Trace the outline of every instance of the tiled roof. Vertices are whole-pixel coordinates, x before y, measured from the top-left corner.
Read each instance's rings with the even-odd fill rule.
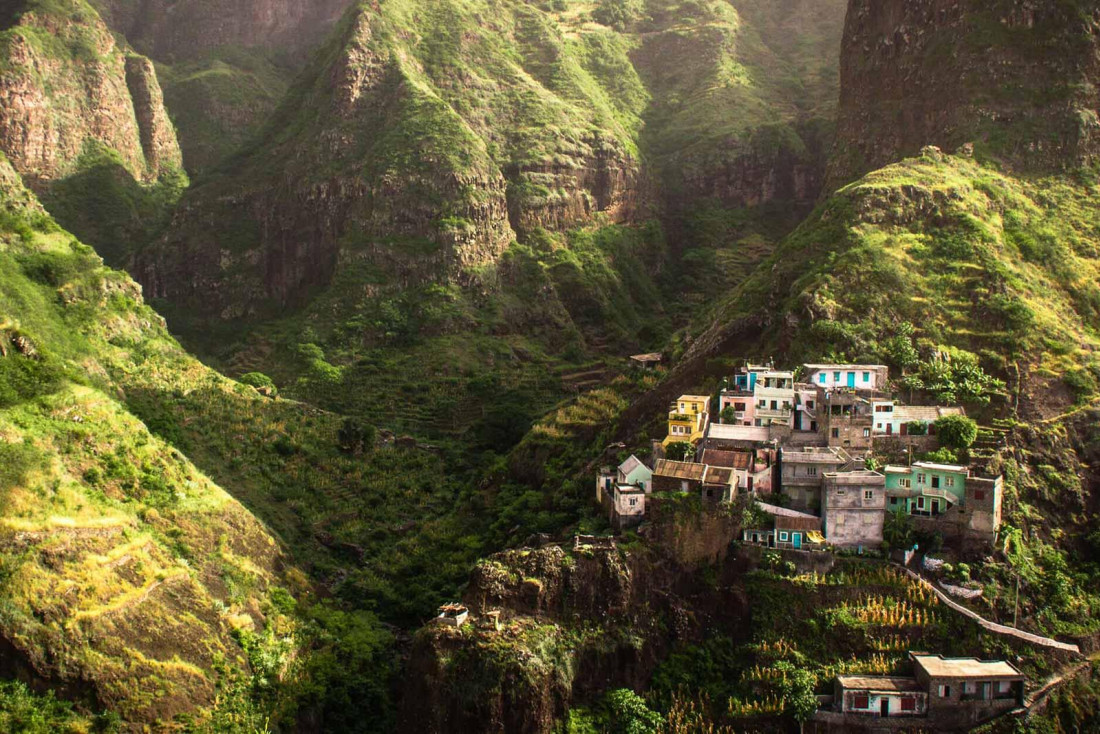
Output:
[[[624,475],[628,475],[640,466],[643,466],[643,462],[635,456],[632,455],[617,467]]]
[[[800,451],[784,450],[782,456],[783,463],[808,464],[813,464],[830,463],[841,464],[846,463],[845,459],[841,457],[836,449],[812,449]]]
[[[886,676],[838,676],[838,681],[844,690],[887,692],[923,692],[924,690],[914,678]]]
[[[748,451],[738,451],[734,450],[728,451],[712,449],[705,449],[700,459],[704,463],[714,467],[725,467],[735,469],[750,469],[752,462],[752,452]]]
[[[654,474],[656,476],[701,481],[707,469],[707,465],[691,462],[678,462],[664,459],[658,461]]]
[[[920,421],[933,423],[940,418],[951,415],[965,415],[964,409],[958,407],[896,405],[892,414],[895,421],[908,422]]]
[[[709,484],[726,485],[730,485],[732,481],[733,470],[725,467],[709,466],[705,474],[704,483]]]

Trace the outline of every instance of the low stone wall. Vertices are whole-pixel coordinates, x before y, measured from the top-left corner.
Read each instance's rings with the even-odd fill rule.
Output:
[[[823,575],[831,571],[836,564],[838,558],[836,554],[826,551],[816,551],[785,549],[771,549],[763,546],[751,544],[743,544],[738,551],[738,558],[743,560],[753,567],[759,566],[763,561],[764,554],[769,552],[778,553],[783,560],[793,562],[799,574],[815,573]]]

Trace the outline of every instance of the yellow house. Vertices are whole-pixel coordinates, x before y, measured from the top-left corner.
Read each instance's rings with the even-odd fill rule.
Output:
[[[670,406],[668,421],[668,435],[662,444],[666,447],[672,443],[683,442],[694,443],[703,439],[709,418],[709,412],[710,396],[683,395]]]

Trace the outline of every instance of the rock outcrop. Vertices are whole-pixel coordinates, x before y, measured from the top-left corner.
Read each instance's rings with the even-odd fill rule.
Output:
[[[113,29],[123,34],[132,45],[146,55],[169,63],[196,58],[227,47],[264,47],[276,51],[306,52],[322,40],[352,0],[184,0],[170,3],[159,0],[91,0]]]
[[[577,74],[568,57],[543,62],[542,53],[565,54],[560,28],[526,27],[542,17],[531,12],[504,15],[517,32],[548,31],[553,35],[533,37],[530,49],[520,46],[529,71],[495,59],[503,30],[479,22],[486,8],[458,11],[451,3],[423,3],[410,19],[407,7],[367,3],[348,12],[337,33],[305,73],[262,140],[235,171],[193,191],[185,201],[166,240],[138,259],[135,272],[150,293],[203,313],[233,319],[301,303],[314,288],[328,284],[338,271],[365,271],[390,286],[441,282],[464,283],[474,269],[495,262],[509,244],[538,227],[561,229],[589,222],[598,212],[619,220],[634,211],[639,166],[625,137],[597,120],[593,101],[574,101],[554,92],[549,79],[555,72]],[[231,237],[213,223],[235,221]],[[534,122],[548,116],[559,120],[556,127]]]
[[[1093,3],[1022,0],[928,0],[851,0],[847,18],[841,63],[842,85],[836,149],[829,176],[830,191],[868,172],[915,154],[926,144],[952,151],[971,141],[979,154],[992,156],[1022,170],[1052,170],[1096,161],[1100,153],[1100,9]]]
[[[59,6],[22,12],[12,26],[0,32],[0,147],[27,183],[38,190],[76,170],[78,160],[92,145],[112,150],[135,179],[147,182],[157,179],[164,171],[181,167],[181,154],[163,103],[153,64],[118,47],[112,35],[93,10],[79,0],[67,0]]]

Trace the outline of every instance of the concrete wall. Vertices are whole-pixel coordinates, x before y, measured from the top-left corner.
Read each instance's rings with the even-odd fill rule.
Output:
[[[826,475],[824,479],[822,511],[826,537],[829,543],[840,547],[877,546],[882,543],[886,497],[883,475],[873,472],[852,472]]]

